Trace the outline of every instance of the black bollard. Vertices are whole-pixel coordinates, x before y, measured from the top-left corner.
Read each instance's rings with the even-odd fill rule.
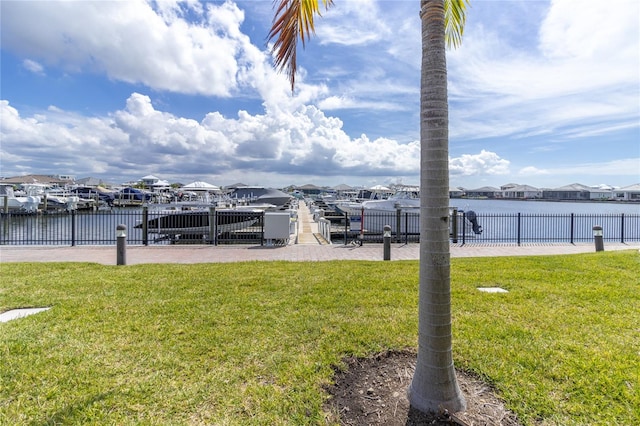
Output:
[[[391,259],[391,229],[390,225],[385,225],[383,229],[384,229],[383,236],[383,260],[387,261]]]
[[[593,226],[593,232],[595,247],[596,252],[603,251],[604,251],[603,235],[603,231],[602,226],[596,225],[597,226]]]
[[[116,228],[117,246],[117,265],[126,265],[126,231],[127,227],[123,224],[119,224]]]

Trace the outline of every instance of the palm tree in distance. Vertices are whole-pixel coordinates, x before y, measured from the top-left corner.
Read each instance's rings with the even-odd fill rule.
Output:
[[[420,15],[422,27],[422,52],[420,106],[420,128],[421,150],[420,175],[420,273],[419,296],[419,336],[416,369],[408,391],[410,404],[421,412],[435,412],[444,409],[454,412],[463,411],[467,406],[457,383],[452,353],[450,280],[449,219],[448,124],[448,111],[446,46],[456,47],[461,43],[466,17],[467,0],[420,0]],[[273,0],[277,6],[273,24],[268,36],[269,40],[275,40],[272,50],[277,68],[286,71],[293,91],[295,84],[297,37],[305,44],[314,31],[314,15],[320,15],[320,2],[327,9],[333,4],[333,0]]]

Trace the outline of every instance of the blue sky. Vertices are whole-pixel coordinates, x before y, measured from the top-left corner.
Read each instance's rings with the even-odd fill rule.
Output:
[[[93,176],[119,184],[151,174],[175,183],[202,180],[221,186],[239,182],[279,187],[291,184],[339,185],[412,184],[419,183],[419,124],[420,40],[419,1],[340,0],[316,22],[316,36],[300,54],[296,90],[292,95],[285,76],[273,70],[266,38],[274,11],[270,0],[226,2],[1,1],[0,175],[71,174],[78,178]],[[450,185],[471,188],[515,183],[554,188],[576,182],[591,185],[625,186],[640,182],[640,2],[633,0],[476,1],[472,1],[462,47],[448,53],[450,116]]]

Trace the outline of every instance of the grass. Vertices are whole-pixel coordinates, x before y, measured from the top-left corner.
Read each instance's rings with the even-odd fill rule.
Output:
[[[225,264],[107,266],[85,263],[3,263],[0,290],[0,312],[19,307],[53,306],[51,310],[0,325],[0,424],[142,424],[293,425],[330,423],[331,416],[322,410],[327,394],[322,390],[345,355],[367,356],[389,349],[415,349],[417,338],[417,261],[380,262],[336,261],[318,263],[256,262]],[[493,386],[525,424],[583,425],[640,424],[640,255],[635,251],[540,257],[452,259],[452,298],[454,318],[454,355],[457,366],[477,373]],[[480,293],[476,287],[499,286],[510,291],[505,294]]]

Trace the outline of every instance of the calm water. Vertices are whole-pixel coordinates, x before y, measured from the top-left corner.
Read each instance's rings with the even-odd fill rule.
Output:
[[[598,202],[561,202],[539,201],[507,200],[469,199],[450,199],[450,207],[456,207],[460,210],[472,210],[479,214],[494,214],[498,213],[511,214],[515,213],[532,214],[621,214],[640,214],[640,204],[634,203]]]

